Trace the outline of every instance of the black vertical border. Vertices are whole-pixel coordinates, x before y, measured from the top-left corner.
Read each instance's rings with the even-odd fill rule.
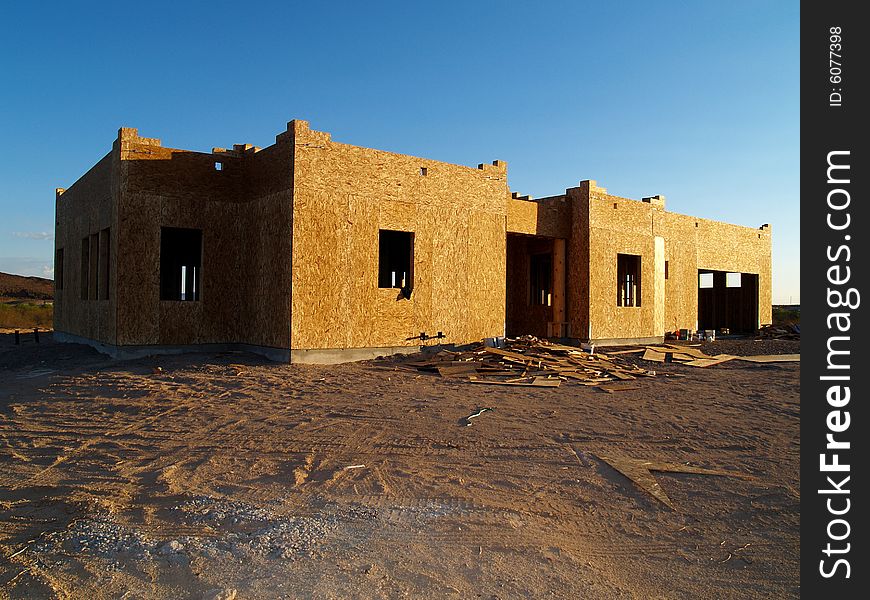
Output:
[[[801,372],[801,596],[808,598],[865,598],[870,591],[870,561],[867,550],[870,540],[866,527],[868,504],[868,475],[866,467],[870,446],[866,441],[870,432],[867,407],[870,339],[866,323],[870,302],[866,283],[870,258],[866,247],[870,231],[868,212],[867,180],[870,176],[866,150],[869,113],[866,90],[870,29],[870,22],[857,16],[864,3],[828,0],[802,3],[800,32],[801,156],[800,174],[802,319]],[[826,500],[833,497],[834,509],[843,508],[846,495],[824,495],[818,491],[831,487],[826,476],[842,481],[842,473],[823,473],[820,469],[820,454],[826,452],[827,417],[831,408],[825,395],[832,382],[819,379],[833,372],[827,369],[828,337],[834,335],[848,335],[850,369],[836,374],[848,374],[851,400],[842,410],[849,410],[850,425],[847,431],[835,434],[837,439],[851,442],[848,451],[838,451],[839,461],[850,465],[848,488],[850,510],[841,518],[827,512]],[[848,150],[849,184],[845,186],[827,183],[828,152]],[[842,27],[842,82],[831,82],[830,39],[832,27]],[[830,308],[827,300],[828,288],[843,290],[853,287],[862,295],[858,308]],[[831,212],[827,196],[832,189],[847,187],[851,200],[848,209]],[[849,537],[841,541],[829,540],[827,529],[830,520],[842,518],[849,522]],[[833,312],[850,312],[851,327],[848,333],[828,329],[828,315]],[[835,286],[828,282],[828,270],[834,263],[851,268],[849,283]],[[825,578],[820,572],[820,561],[825,560],[828,571],[838,557],[847,559],[851,568],[847,579],[842,564],[833,577]],[[841,223],[847,210],[851,219],[849,229],[837,232],[827,225],[829,211]],[[851,249],[851,260],[829,261],[828,248],[833,252],[843,243]],[[849,553],[824,555],[829,541],[835,549],[849,543]],[[831,106],[831,92],[842,93],[841,106]],[[846,527],[838,523],[832,531],[840,536]]]

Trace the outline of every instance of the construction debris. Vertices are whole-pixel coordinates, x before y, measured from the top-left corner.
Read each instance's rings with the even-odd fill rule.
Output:
[[[656,362],[677,362],[688,366],[704,368],[733,360],[739,360],[762,363],[773,362],[800,362],[800,354],[765,355],[751,356],[738,356],[724,353],[711,356],[704,353],[697,348],[690,345],[668,344],[653,346],[647,346],[618,351],[622,353],[643,353],[641,359]]]
[[[463,418],[462,421],[465,426],[471,426],[472,424],[471,419],[478,417],[484,413],[490,411],[494,410],[494,408],[486,407],[480,409],[476,412],[468,416]]]
[[[643,388],[638,385],[634,384],[630,384],[622,385],[613,384],[606,386],[598,386],[598,389],[604,392],[611,393],[619,392],[623,391],[638,390]]]
[[[616,349],[609,352],[597,351],[593,354],[578,347],[558,344],[530,336],[514,339],[500,339],[501,347],[480,344],[465,350],[443,349],[423,359],[402,361],[396,368],[415,371],[434,372],[445,378],[458,378],[476,384],[523,387],[556,388],[565,383],[598,387],[616,381],[629,381],[644,377],[656,377],[656,371],[645,369],[625,359],[629,354],[650,362],[674,363],[703,368],[734,360],[754,362],[788,362],[799,361],[799,354],[740,356],[722,353],[710,356],[704,353],[695,344],[674,344],[649,345]],[[677,373],[660,373],[660,375],[678,377]]]
[[[461,377],[472,383],[508,386],[555,388],[566,382],[590,386],[598,386],[607,382],[633,380],[640,377],[653,377],[656,373],[639,367],[621,358],[600,352],[592,354],[575,347],[553,343],[530,336],[517,339],[505,339],[500,348],[488,346],[482,344],[466,350],[458,351],[443,349],[427,359],[403,362],[402,366],[422,371],[437,372],[443,377]]]
[[[527,381],[528,378],[522,377],[511,380],[504,381],[486,380],[481,380],[471,376],[470,383],[510,386],[541,387],[559,387],[561,380],[557,378],[553,379],[548,377],[538,376],[534,377],[531,381]]]
[[[736,359],[745,361],[761,363],[780,362],[800,362],[800,353],[796,354],[766,355],[744,356],[735,357]]]
[[[757,332],[756,337],[762,339],[793,340],[800,340],[800,326],[796,324],[788,324],[779,326],[769,325],[764,325]]]
[[[667,495],[653,475],[651,471],[736,477],[752,480],[751,476],[739,472],[716,469],[708,469],[684,464],[649,461],[610,454],[612,455],[597,455],[600,459],[632,481],[636,485],[673,510],[677,510],[671,499]]]

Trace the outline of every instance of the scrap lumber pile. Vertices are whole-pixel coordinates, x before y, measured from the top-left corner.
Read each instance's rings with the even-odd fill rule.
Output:
[[[711,356],[704,353],[696,347],[688,345],[667,344],[652,346],[648,346],[623,351],[627,353],[639,353],[643,352],[642,359],[654,362],[672,362],[694,367],[707,367],[734,360],[760,363],[781,362],[800,362],[800,354],[757,355],[753,356],[740,356],[723,353]]]
[[[671,362],[680,363],[695,367],[708,367],[739,358],[728,354],[707,355],[695,347],[687,345],[668,344],[653,346],[647,346],[633,351],[638,353],[643,352],[642,359],[655,362]]]
[[[788,324],[786,325],[780,325],[776,326],[772,325],[764,325],[757,332],[756,337],[761,339],[792,340],[800,340],[800,325]]]
[[[588,353],[577,347],[552,343],[530,336],[506,341],[503,348],[480,345],[463,351],[442,350],[423,360],[403,361],[403,367],[421,371],[436,372],[443,377],[460,377],[472,383],[507,386],[558,387],[564,382],[590,386],[598,386],[606,383],[655,376],[655,372],[640,368],[617,357],[596,352]]]

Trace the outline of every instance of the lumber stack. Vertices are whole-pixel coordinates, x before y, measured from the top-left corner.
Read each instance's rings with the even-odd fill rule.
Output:
[[[642,359],[655,362],[674,362],[696,367],[707,367],[739,358],[733,355],[725,354],[719,354],[711,356],[704,353],[696,347],[686,345],[670,344],[662,344],[664,345],[647,346],[633,351],[638,353],[643,352]]]
[[[694,367],[707,367],[734,360],[760,363],[781,362],[800,362],[800,354],[759,355],[753,356],[740,356],[725,354],[707,355],[695,347],[675,344],[662,344],[664,345],[646,346],[623,351],[625,352],[642,353],[641,359],[654,362],[672,362]]]
[[[416,370],[437,373],[443,377],[458,377],[476,384],[490,385],[540,387],[558,387],[563,383],[596,386],[608,383],[655,376],[655,372],[641,368],[613,355],[586,352],[577,347],[553,343],[530,336],[505,340],[504,347],[498,348],[479,345],[462,351],[442,350],[423,360],[402,361],[404,367]]]

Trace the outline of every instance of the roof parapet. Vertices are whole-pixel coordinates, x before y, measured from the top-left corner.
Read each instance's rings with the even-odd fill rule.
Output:
[[[502,173],[506,173],[507,169],[507,162],[500,160],[495,160],[490,163],[492,164],[483,163],[479,164],[477,168],[484,171],[496,171]]]
[[[598,186],[596,180],[581,180],[579,183],[579,188],[588,192],[589,193],[597,193],[606,194],[608,189]]]
[[[322,132],[311,129],[308,121],[295,119],[288,122],[286,131],[279,133],[276,137],[276,143],[286,140],[294,140],[298,143],[302,143],[311,146],[329,143],[331,140],[331,134],[327,132]]]
[[[646,197],[642,198],[642,202],[650,204],[653,206],[659,207],[663,209],[665,208],[665,203],[666,199],[664,195],[654,195],[656,196]]]
[[[161,146],[161,140],[157,138],[145,138],[138,135],[138,128],[131,128],[123,127],[118,130],[117,142],[130,142],[144,145]]]
[[[212,153],[215,154],[235,156],[242,156],[259,152],[261,149],[250,144],[234,144],[232,149],[217,147],[212,148]]]

